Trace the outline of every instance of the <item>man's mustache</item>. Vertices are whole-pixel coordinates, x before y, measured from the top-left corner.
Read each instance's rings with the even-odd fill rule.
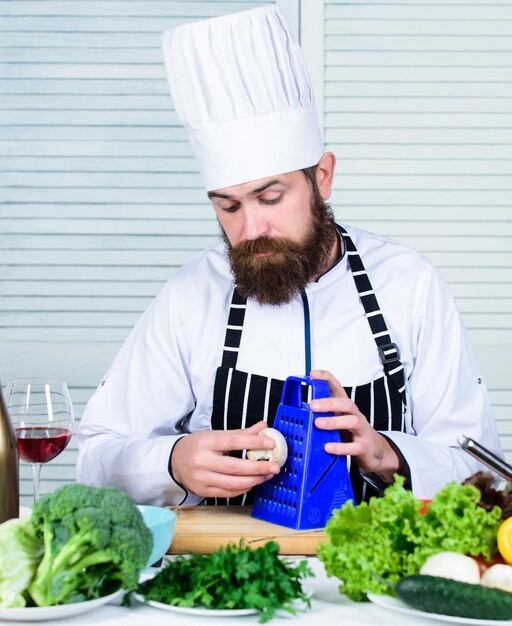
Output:
[[[248,256],[260,253],[265,253],[269,252],[274,253],[293,251],[297,247],[295,243],[285,238],[275,238],[261,237],[256,239],[242,241],[232,248],[233,252],[238,256]]]

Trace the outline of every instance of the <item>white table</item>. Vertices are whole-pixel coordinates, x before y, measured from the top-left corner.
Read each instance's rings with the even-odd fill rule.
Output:
[[[407,626],[415,625],[435,626],[436,622],[426,618],[417,618],[385,609],[370,603],[354,603],[338,593],[339,579],[327,577],[322,563],[316,558],[307,558],[316,577],[306,579],[305,584],[314,590],[311,610],[298,612],[296,616],[275,617],[269,624],[273,626],[284,626],[288,623],[293,625],[308,626]],[[176,613],[160,610],[133,601],[132,607],[128,608],[109,604],[88,613],[67,619],[42,622],[37,623],[43,626],[174,626],[188,625],[201,626],[235,626],[253,624],[258,624],[259,615],[227,618],[223,617],[206,617]],[[7,621],[0,620],[1,625],[7,624],[20,626],[21,622]]]

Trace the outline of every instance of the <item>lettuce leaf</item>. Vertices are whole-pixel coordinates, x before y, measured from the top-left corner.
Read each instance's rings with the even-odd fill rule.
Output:
[[[26,606],[26,591],[43,556],[43,545],[34,535],[30,520],[14,518],[0,524],[0,608],[22,608]]]
[[[501,508],[496,506],[489,512],[479,506],[480,496],[479,490],[470,485],[459,485],[455,483],[450,483],[437,493],[432,502],[428,505],[426,513],[420,520],[418,536],[410,538],[416,544],[416,548],[409,556],[411,567],[415,567],[418,571],[428,557],[435,553],[443,551],[452,551],[475,556],[482,555],[489,561],[497,551],[496,537],[498,528],[501,522]]]
[[[420,513],[424,503],[415,498],[412,493],[403,486],[404,478],[397,476],[394,484],[386,489],[383,497],[370,499],[370,503],[363,503],[355,507],[349,502],[334,512],[325,529],[329,541],[319,545],[318,554],[329,576],[336,576],[342,581],[340,592],[355,601],[366,600],[367,592],[393,594],[392,587],[404,576],[417,573],[428,556],[437,552],[448,550],[474,555],[483,554],[487,559],[497,552],[496,533],[500,523],[501,509],[497,506],[489,513],[477,506],[480,495],[477,488],[451,483],[438,492],[428,507],[425,516]]]

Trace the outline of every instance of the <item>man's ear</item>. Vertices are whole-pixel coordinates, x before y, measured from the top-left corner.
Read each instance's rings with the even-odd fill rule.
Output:
[[[336,156],[331,152],[325,152],[320,159],[316,168],[316,179],[318,188],[321,196],[324,201],[328,200],[331,194],[332,185],[336,162]]]

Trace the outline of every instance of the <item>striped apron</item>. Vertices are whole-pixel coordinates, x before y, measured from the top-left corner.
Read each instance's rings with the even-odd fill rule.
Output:
[[[406,400],[404,371],[398,348],[392,341],[364,266],[355,246],[345,229],[337,227],[343,238],[354,282],[383,365],[384,375],[368,383],[353,387],[345,387],[347,394],[375,429],[385,431],[393,430],[404,432]],[[212,417],[212,430],[225,430],[246,428],[262,420],[272,427],[281,397],[284,381],[238,370],[236,366],[243,329],[246,301],[234,289],[232,297],[221,364],[217,370],[215,378]],[[376,494],[376,490],[363,480],[355,463],[350,463],[350,475],[355,498],[358,503]],[[253,504],[255,488],[246,494],[233,498],[208,498],[207,504],[240,505]],[[305,322],[306,368],[308,374],[311,368],[309,329],[309,313],[306,294],[303,294]],[[242,456],[242,451],[234,451],[233,456]]]

